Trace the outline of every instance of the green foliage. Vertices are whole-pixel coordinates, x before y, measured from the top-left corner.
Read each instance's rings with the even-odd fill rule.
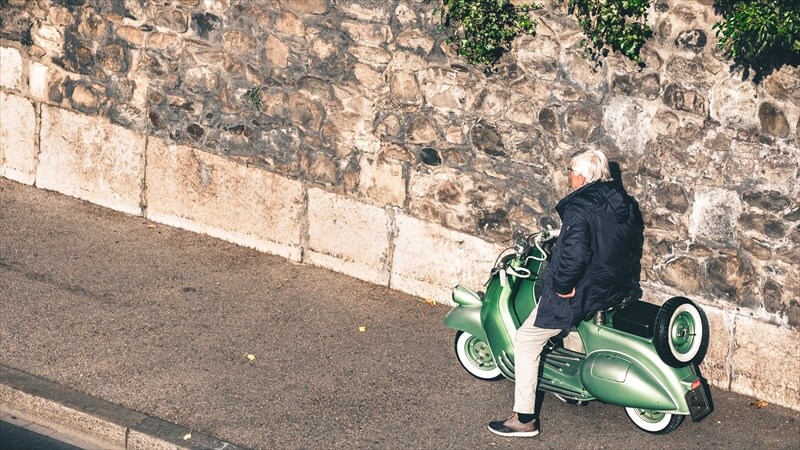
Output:
[[[792,63],[800,59],[800,5],[797,0],[718,0],[715,5],[721,9],[724,19],[714,25],[718,39],[718,44],[736,63],[753,68],[760,72],[777,67],[785,63]]]
[[[20,42],[23,46],[28,47],[32,46],[33,44],[31,28],[30,26],[22,35],[20,38]]]
[[[262,104],[262,100],[261,89],[260,87],[255,87],[248,89],[245,94],[250,100],[253,107],[257,110],[259,110]]]
[[[561,0],[568,5],[568,10],[575,15],[587,38],[583,43],[586,53],[599,64],[603,58],[609,53],[609,49],[619,52],[641,65],[640,51],[647,38],[652,35],[651,29],[645,22],[650,4],[650,0]]]
[[[542,7],[536,4],[514,6],[507,0],[442,0],[440,12],[441,30],[447,30],[449,41],[455,45],[458,54],[464,57],[472,64],[491,66],[508,50],[513,39],[521,33],[535,34],[536,24],[527,13]]]

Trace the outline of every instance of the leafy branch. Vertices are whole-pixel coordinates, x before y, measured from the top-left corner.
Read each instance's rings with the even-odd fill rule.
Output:
[[[567,4],[568,10],[575,15],[587,38],[582,41],[586,52],[593,60],[600,64],[603,58],[608,55],[609,50],[618,51],[630,59],[642,65],[640,51],[645,42],[652,34],[650,27],[645,23],[647,11],[650,6],[650,0],[561,0]]]
[[[457,53],[473,64],[491,66],[509,49],[514,38],[523,33],[534,35],[536,30],[536,22],[531,19],[529,12],[542,7],[534,3],[517,6],[511,4],[509,0],[442,0],[441,6],[438,10],[440,17],[440,30],[448,33],[448,41],[455,45]]]
[[[714,25],[718,39],[718,44],[736,63],[746,67],[751,67],[760,72],[764,72],[788,62],[789,63],[800,61],[800,10],[797,0],[766,0],[754,1],[732,0],[718,0],[715,5],[721,9],[724,19]]]

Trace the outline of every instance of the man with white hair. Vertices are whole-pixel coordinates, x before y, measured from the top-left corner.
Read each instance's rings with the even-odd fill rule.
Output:
[[[515,341],[515,399],[512,416],[507,419],[489,422],[489,431],[504,436],[529,437],[539,435],[538,414],[536,407],[536,392],[541,351],[548,340],[592,313],[618,303],[627,297],[641,297],[639,277],[643,235],[643,224],[638,204],[623,188],[621,181],[612,178],[607,157],[601,150],[589,149],[578,153],[572,157],[568,172],[571,191],[555,207],[562,221],[561,231],[545,274],[541,279],[541,295],[533,312],[517,331]]]

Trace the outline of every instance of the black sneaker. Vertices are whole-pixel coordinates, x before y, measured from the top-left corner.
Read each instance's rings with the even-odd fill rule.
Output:
[[[503,421],[493,421],[489,423],[488,427],[490,431],[501,436],[516,437],[533,437],[539,434],[539,429],[536,424],[537,420],[532,420],[531,422],[525,423],[520,422],[516,412],[511,417]]]

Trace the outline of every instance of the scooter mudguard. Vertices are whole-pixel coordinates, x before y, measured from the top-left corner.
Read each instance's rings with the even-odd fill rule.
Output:
[[[485,342],[488,342],[482,326],[480,317],[481,305],[473,306],[466,306],[458,305],[451,310],[444,318],[444,322],[447,327],[452,329],[466,332],[480,339]]]
[[[623,406],[681,414],[690,414],[685,397],[687,391],[691,390],[691,385],[697,378],[691,367],[673,368],[662,363],[650,340],[624,333],[605,326],[598,326],[589,322],[583,322],[578,326],[587,348],[587,356],[581,368],[581,379],[585,388],[600,401]]]

